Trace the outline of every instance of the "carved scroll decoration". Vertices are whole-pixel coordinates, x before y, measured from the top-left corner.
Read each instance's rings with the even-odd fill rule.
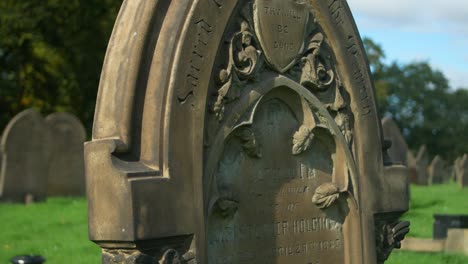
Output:
[[[222,85],[218,91],[218,95],[213,107],[213,111],[219,121],[223,120],[225,108],[225,104],[233,101],[239,98],[241,92],[241,88],[247,80],[256,78],[255,76],[262,64],[262,52],[255,46],[258,46],[258,42],[249,25],[245,20],[241,24],[241,30],[233,36],[230,42],[228,67],[219,71],[219,79]]]
[[[334,56],[320,27],[314,19],[309,19],[307,36],[304,40],[304,47],[298,56],[300,57],[293,66],[286,71],[282,75],[300,84],[320,100],[334,120],[345,140],[352,154],[353,134],[353,116],[349,107],[350,103],[350,97],[341,82],[334,63]],[[221,126],[226,116],[231,114],[233,107],[241,96],[252,92],[247,87],[251,84],[257,82],[258,76],[266,74],[280,74],[276,69],[267,62],[259,40],[253,29],[252,6],[248,5],[241,10],[241,18],[237,23],[238,31],[234,31],[228,43],[227,67],[222,68],[218,73],[219,79],[215,98],[211,104],[211,112],[215,117],[208,126],[210,130],[218,130]],[[307,150],[314,139],[313,127],[302,125],[293,136],[292,143],[292,155],[299,155]],[[316,189],[314,203],[321,208],[326,208],[332,205],[342,191],[333,182]],[[240,138],[245,153],[251,157],[262,158],[261,150],[251,130],[245,128],[236,132],[236,136]],[[222,198],[217,202],[211,203],[225,214],[231,214],[234,210],[236,202],[226,198]],[[318,113],[314,117],[316,123],[323,128],[329,127],[328,120],[322,114]],[[216,135],[212,131],[207,134]],[[213,138],[207,138],[208,143]],[[308,15],[313,18],[311,11]]]

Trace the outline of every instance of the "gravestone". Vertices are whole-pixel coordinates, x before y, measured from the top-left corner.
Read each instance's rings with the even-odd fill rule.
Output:
[[[454,168],[456,176],[457,181],[462,188],[468,186],[468,154],[464,154],[463,156],[458,158],[455,162]]]
[[[408,149],[407,156],[407,164],[409,175],[409,182],[414,184],[418,184],[418,177],[417,168],[416,159],[412,151]]]
[[[47,182],[47,192],[48,196],[81,196],[85,194],[84,158],[83,153],[83,144],[86,138],[86,132],[80,120],[73,115],[68,113],[54,113],[47,116],[45,120],[50,130],[53,140],[51,144],[52,153],[51,157]]]
[[[416,167],[418,178],[417,183],[420,185],[428,185],[428,173],[427,171],[429,163],[429,158],[426,147],[424,144],[423,146],[421,146],[416,157]]]
[[[408,167],[408,147],[406,142],[404,139],[400,129],[392,118],[388,117],[382,118],[382,127],[384,138],[388,140],[391,140],[392,144],[388,152],[389,155],[393,163],[398,164],[402,164]]]
[[[85,145],[86,184],[89,201],[89,238],[103,248],[103,263],[344,263],[383,263],[408,231],[408,223],[397,220],[408,208],[408,171],[404,165],[384,165],[382,131],[375,104],[375,95],[363,46],[346,2],[338,0],[319,1],[271,0],[239,1],[212,0],[202,1],[124,1],[109,44],[98,94],[92,140]]]
[[[440,184],[445,182],[448,181],[448,175],[450,175],[447,170],[446,165],[442,158],[438,155],[432,160],[432,161],[429,167],[428,168],[428,173],[429,177],[428,180],[430,185],[433,184]]]
[[[433,230],[433,238],[436,239],[446,239],[447,237],[447,233],[448,229],[455,228],[468,228],[468,215],[450,215],[438,214],[434,214],[433,217],[434,217]]]
[[[34,200],[39,201],[46,198],[48,164],[50,156],[50,138],[49,131],[41,115],[33,109],[27,109],[15,116],[8,124],[3,134],[0,144],[2,155],[2,169],[0,175],[0,198],[3,201],[16,202],[22,202]]]

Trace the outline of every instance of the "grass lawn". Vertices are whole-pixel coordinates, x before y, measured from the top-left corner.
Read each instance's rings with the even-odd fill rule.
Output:
[[[87,215],[86,200],[82,198],[49,198],[47,202],[29,205],[7,204],[0,204],[0,222],[2,226],[0,230],[0,263],[8,263],[11,257],[20,254],[39,254],[45,257],[50,264],[61,263],[81,264],[100,263],[100,248],[87,239]],[[468,214],[468,189],[461,190],[454,182],[448,184],[425,187],[421,186],[411,186],[411,210],[403,217],[411,222],[411,230],[409,236],[424,238],[432,238],[433,213],[458,214]],[[460,255],[445,254],[441,253],[433,254],[397,251],[392,253],[386,264],[463,264],[468,263],[468,257]]]
[[[448,183],[448,184],[429,186],[411,186],[411,193],[410,210],[403,218],[411,222],[409,237],[432,238],[433,219],[433,214],[437,213],[448,214],[468,214],[468,188],[462,189],[455,183]],[[396,252],[394,251],[390,257],[386,264],[411,264],[415,263],[434,264],[464,264],[468,263],[468,257],[461,255],[440,253],[434,254],[409,252],[401,251]]]
[[[0,263],[10,263],[9,259],[13,256],[20,254],[38,254],[44,256],[47,264],[70,263],[85,263],[89,264],[94,263],[100,263],[100,248],[96,245],[88,240],[87,223],[87,206],[85,198],[50,198],[44,203],[38,203],[29,205],[9,204],[0,204],[0,223],[2,223],[0,230]]]

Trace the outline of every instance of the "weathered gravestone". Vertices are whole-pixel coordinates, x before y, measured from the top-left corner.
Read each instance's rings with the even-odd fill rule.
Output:
[[[459,157],[455,162],[454,168],[456,176],[457,181],[461,187],[465,187],[468,186],[468,154],[464,154],[463,157]]]
[[[51,143],[52,153],[50,161],[49,172],[47,182],[47,192],[48,196],[79,196],[85,194],[84,160],[83,153],[83,144],[86,138],[86,132],[80,120],[73,115],[68,113],[55,113],[46,117],[46,122],[50,130],[53,140]]]
[[[104,263],[365,263],[382,263],[408,232],[408,223],[397,220],[408,208],[407,168],[401,165],[383,165],[382,131],[376,109],[374,92],[362,44],[346,2],[337,0],[321,1],[270,0],[242,1],[208,0],[204,1],[124,1],[108,49],[98,95],[92,141],[85,144],[85,160],[89,201],[89,238],[102,247]]]
[[[427,171],[429,163],[429,158],[426,147],[424,144],[423,146],[421,146],[416,157],[416,161],[417,179],[418,177],[417,183],[421,185],[427,185],[428,183],[428,173]]]
[[[407,166],[408,170],[409,178],[410,183],[416,184],[418,183],[418,179],[417,166],[416,159],[414,155],[411,150],[408,149],[407,156]]]
[[[440,184],[445,182],[448,181],[448,175],[450,175],[447,170],[446,165],[442,158],[438,155],[437,155],[432,161],[429,167],[428,168],[428,177],[429,175],[428,181],[430,185],[433,184]]]
[[[388,151],[390,157],[393,162],[398,164],[402,164],[406,166],[408,165],[408,147],[399,128],[393,119],[389,117],[382,118],[382,126],[383,134],[385,139],[391,140],[392,144]]]
[[[28,109],[15,116],[9,123],[4,132],[0,143],[0,147],[2,154],[2,169],[0,173],[0,198],[3,201],[16,202],[22,202],[34,200],[43,200],[46,196],[48,165],[50,154],[50,138],[49,131],[41,115],[33,109]]]

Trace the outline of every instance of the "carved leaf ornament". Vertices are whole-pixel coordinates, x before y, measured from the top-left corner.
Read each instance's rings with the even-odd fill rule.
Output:
[[[352,181],[355,199],[358,200],[357,172],[351,152],[352,144],[352,115],[349,109],[349,98],[342,95],[342,91],[346,91],[339,79],[334,66],[333,57],[325,37],[314,21],[309,19],[312,15],[305,7],[305,2],[256,0],[252,9],[246,9],[252,16],[244,16],[239,22],[240,29],[232,35],[229,45],[227,66],[219,71],[219,81],[216,100],[213,100],[211,111],[215,114],[216,126],[229,122],[233,109],[253,91],[258,78],[273,72],[299,86],[294,89],[307,101],[314,113],[313,122],[301,125],[293,135],[292,144],[292,155],[298,156],[310,149],[314,140],[317,140],[313,131],[317,128],[326,129],[337,142],[337,158],[338,169],[334,170],[333,180],[318,187],[313,196],[312,202],[322,209],[330,207],[339,197],[339,192],[347,192],[349,179]],[[246,155],[252,158],[262,158],[261,147],[251,126],[238,126],[235,133]],[[276,21],[280,18],[283,23],[279,28]],[[221,206],[223,211],[232,211]]]
[[[339,197],[340,190],[339,189],[334,183],[324,183],[317,188],[312,198],[312,202],[318,206],[319,208],[324,209],[330,207]]]
[[[296,131],[293,137],[293,141],[292,154],[294,155],[298,155],[309,149],[311,143],[314,137],[313,128],[303,125],[302,125],[297,132]]]

